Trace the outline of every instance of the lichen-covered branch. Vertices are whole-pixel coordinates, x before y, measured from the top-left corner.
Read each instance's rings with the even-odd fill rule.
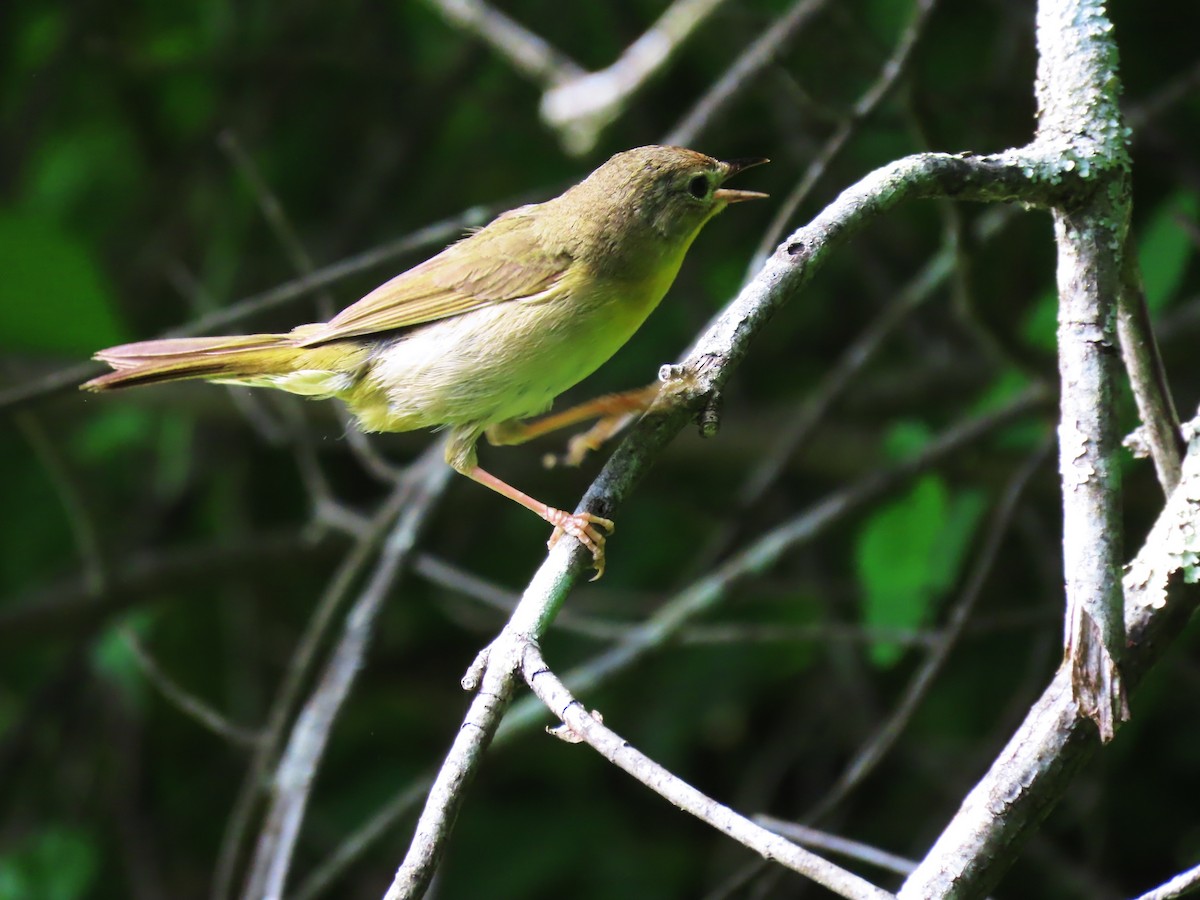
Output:
[[[1117,366],[1116,307],[1121,288],[1121,259],[1129,217],[1129,159],[1119,106],[1116,49],[1103,3],[1098,0],[1043,0],[1038,7],[1037,25],[1039,58],[1037,92],[1040,107],[1036,148],[1060,158],[1068,169],[1063,178],[1076,185],[1077,197],[1056,204],[1053,211],[1058,257],[1059,319],[1058,341],[1061,384],[1060,449],[1064,520],[1064,568],[1067,600],[1065,650],[1080,711],[1096,722],[1103,740],[1108,741],[1129,713],[1118,667],[1124,639],[1119,576],[1123,548],[1118,463],[1119,434],[1114,400]]]

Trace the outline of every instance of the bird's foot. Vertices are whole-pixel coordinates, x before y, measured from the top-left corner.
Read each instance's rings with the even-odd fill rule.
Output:
[[[573,537],[592,553],[593,567],[596,573],[591,580],[595,581],[602,576],[605,566],[605,543],[607,538],[616,528],[612,520],[589,513],[572,513],[550,508],[544,518],[556,527],[546,545],[552,549],[565,534]]]

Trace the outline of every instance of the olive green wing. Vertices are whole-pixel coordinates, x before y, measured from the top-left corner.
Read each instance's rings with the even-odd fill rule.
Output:
[[[492,304],[535,296],[555,286],[573,260],[569,252],[546,253],[530,220],[523,209],[507,213],[480,231],[447,248],[442,253],[384,283],[326,323],[302,326],[293,332],[301,346],[311,346],[345,338],[382,333],[467,313]]]

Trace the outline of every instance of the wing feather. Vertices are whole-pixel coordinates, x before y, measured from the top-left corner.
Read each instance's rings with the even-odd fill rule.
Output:
[[[392,331],[458,315],[496,303],[535,296],[555,286],[573,259],[569,253],[547,254],[539,251],[540,241],[526,207],[505,214],[486,227],[377,288],[324,324],[302,326],[294,332],[299,345],[310,346],[346,338]]]

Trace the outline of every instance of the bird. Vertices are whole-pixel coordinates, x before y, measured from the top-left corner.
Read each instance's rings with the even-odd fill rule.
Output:
[[[652,391],[611,396],[538,422],[525,421],[549,410],[554,398],[598,369],[635,333],[668,291],[691,244],[704,225],[728,205],[768,195],[723,187],[728,177],[769,160],[759,157],[723,161],[686,148],[651,145],[616,153],[584,179],[553,199],[509,210],[432,257],[387,281],[325,322],[302,324],[285,333],[157,339],[109,347],[93,356],[113,370],[81,385],[88,392],[189,379],[282,390],[307,397],[341,399],[364,432],[395,432],[429,428],[449,429],[445,460],[454,470],[527,508],[554,527],[550,546],[567,533],[590,551],[596,579],[605,571],[605,541],[615,523],[591,512],[569,513],[540,502],[479,467],[476,444],[485,435],[493,445],[518,444],[559,425],[648,405]]]

